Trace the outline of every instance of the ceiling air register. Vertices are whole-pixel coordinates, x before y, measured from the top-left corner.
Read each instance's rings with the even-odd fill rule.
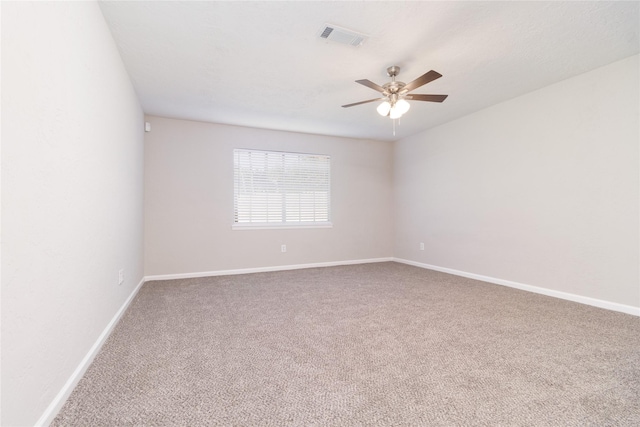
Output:
[[[361,46],[368,38],[366,35],[331,24],[326,23],[321,29],[319,33],[319,37],[326,40],[355,47]]]

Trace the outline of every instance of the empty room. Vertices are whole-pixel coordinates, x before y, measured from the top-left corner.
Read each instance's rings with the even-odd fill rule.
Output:
[[[306,2],[300,1],[221,2],[213,1],[1,1],[1,21],[1,368],[0,425],[8,426],[640,426],[640,1],[465,2],[451,1]]]

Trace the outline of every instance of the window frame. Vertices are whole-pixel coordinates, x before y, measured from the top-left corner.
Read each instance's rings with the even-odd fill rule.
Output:
[[[331,156],[327,154],[307,153],[287,151],[260,149],[238,148],[233,148],[232,152],[233,156],[233,217],[232,230],[248,230],[287,229],[313,229],[332,228],[333,224],[331,215],[332,211],[331,206],[331,187],[332,183],[331,176]],[[236,151],[247,152],[266,153],[287,155],[310,156],[319,156],[327,159],[327,174],[328,178],[327,193],[327,221],[287,221],[273,222],[236,222],[237,217],[236,213],[237,209],[237,188],[236,165]],[[284,213],[286,210],[286,203],[282,208]]]

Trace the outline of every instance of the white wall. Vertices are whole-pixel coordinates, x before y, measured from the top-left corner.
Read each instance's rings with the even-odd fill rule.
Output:
[[[391,187],[392,147],[391,143],[256,129],[147,116],[153,130],[145,135],[145,275],[178,274],[249,268],[367,259],[392,256],[392,208]],[[332,229],[232,230],[233,218],[233,148],[247,148],[327,154],[331,156]],[[281,244],[287,244],[287,253],[280,253]]]
[[[143,276],[143,114],[116,47],[97,4],[81,2],[30,3],[24,2],[2,2],[2,367],[2,426],[32,426],[42,415]],[[118,287],[117,278],[119,268],[125,268],[126,282]]]
[[[395,257],[640,308],[639,261],[639,85],[638,55],[623,60],[511,100],[395,143]],[[419,251],[419,242],[425,242],[425,251]]]

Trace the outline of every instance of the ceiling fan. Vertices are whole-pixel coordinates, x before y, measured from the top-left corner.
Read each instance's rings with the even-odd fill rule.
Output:
[[[387,73],[393,80],[381,86],[367,79],[360,80],[356,80],[356,82],[382,93],[384,97],[367,100],[341,106],[345,108],[377,101],[383,101],[377,108],[378,113],[383,116],[388,116],[392,119],[398,119],[409,110],[410,106],[407,100],[435,102],[443,102],[449,95],[410,94],[411,91],[441,77],[441,74],[432,70],[424,74],[408,84],[394,80],[400,71],[400,67],[396,66],[387,67]]]

